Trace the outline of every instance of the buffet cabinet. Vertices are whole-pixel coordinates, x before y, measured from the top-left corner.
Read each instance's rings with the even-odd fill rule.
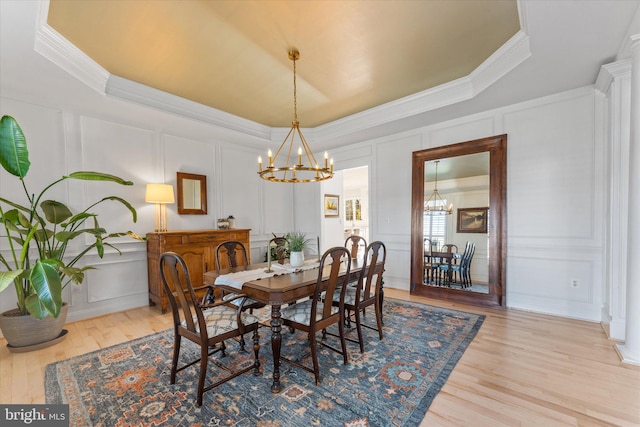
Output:
[[[193,287],[204,286],[204,272],[216,270],[215,261],[215,249],[221,243],[228,240],[237,240],[244,244],[250,257],[249,229],[230,229],[226,230],[197,230],[154,232],[147,234],[147,253],[148,273],[149,305],[159,304],[163,313],[167,312],[168,299],[161,280],[159,270],[159,257],[164,252],[175,252],[183,258],[188,268]]]

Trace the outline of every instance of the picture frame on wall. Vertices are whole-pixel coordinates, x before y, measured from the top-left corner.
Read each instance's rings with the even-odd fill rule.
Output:
[[[488,207],[479,207],[477,208],[461,208],[457,209],[457,233],[487,233],[488,217]]]
[[[324,217],[339,217],[339,195],[325,194],[324,197]]]

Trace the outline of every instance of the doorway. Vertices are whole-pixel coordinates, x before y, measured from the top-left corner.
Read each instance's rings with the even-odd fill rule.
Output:
[[[370,235],[369,224],[369,191],[368,166],[364,166],[355,168],[343,170],[343,187],[342,192],[344,219],[344,233],[342,240],[343,242],[350,235],[358,235],[364,238],[368,244]]]

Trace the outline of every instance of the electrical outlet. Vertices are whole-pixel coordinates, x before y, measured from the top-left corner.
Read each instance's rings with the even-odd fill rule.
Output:
[[[578,281],[577,279],[573,279],[572,281],[571,279],[571,287],[575,287],[574,288],[578,287]]]

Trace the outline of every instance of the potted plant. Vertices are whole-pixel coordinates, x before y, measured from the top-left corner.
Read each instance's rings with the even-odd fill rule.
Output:
[[[311,240],[306,238],[306,234],[297,230],[296,232],[289,232],[285,237],[287,246],[290,253],[290,263],[292,267],[301,267],[304,263],[304,250],[307,246]]]
[[[21,182],[25,195],[24,200],[9,200],[0,196],[0,222],[4,228],[3,236],[5,252],[0,254],[0,293],[13,286],[17,297],[17,308],[0,314],[0,328],[10,348],[31,347],[54,340],[62,334],[62,327],[66,318],[66,305],[62,300],[62,290],[70,283],[80,284],[84,278],[84,274],[91,266],[76,266],[82,258],[94,248],[102,259],[106,247],[110,247],[119,252],[107,239],[128,235],[137,239],[144,239],[131,232],[109,233],[99,225],[97,214],[91,213],[91,209],[105,201],[117,201],[130,211],[135,223],[137,219],[136,210],[124,199],[114,196],[107,196],[89,206],[81,212],[75,214],[61,202],[44,199],[45,193],[55,185],[69,179],[112,182],[123,185],[133,185],[133,183],[112,175],[96,172],[75,172],[56,180],[36,194],[28,190],[25,180],[30,164],[25,136],[17,122],[12,116],[3,116],[0,120],[0,163],[6,172],[17,177]],[[94,242],[75,255],[65,256],[69,243],[78,236],[94,236]]]

